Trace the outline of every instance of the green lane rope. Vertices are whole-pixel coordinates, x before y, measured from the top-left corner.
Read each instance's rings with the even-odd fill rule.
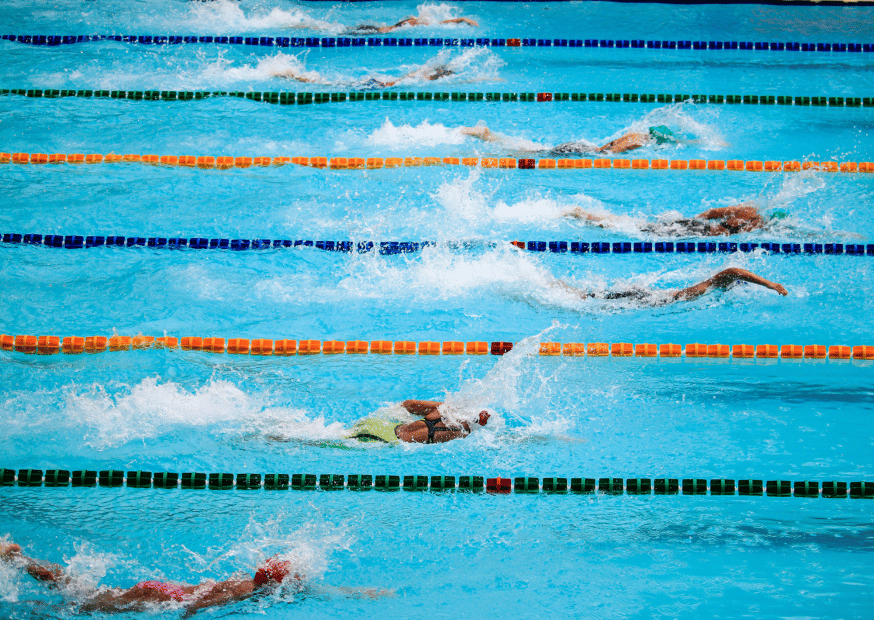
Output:
[[[0,487],[93,487],[174,489],[251,490],[320,490],[324,491],[349,490],[460,492],[484,492],[502,494],[551,494],[664,495],[757,496],[782,497],[874,499],[874,482],[807,481],[710,479],[694,478],[573,478],[555,477],[551,478],[519,477],[512,478],[472,476],[377,475],[299,474],[210,473],[190,472],[184,473],[111,470],[49,470],[27,469],[16,470],[1,468],[0,473]]]

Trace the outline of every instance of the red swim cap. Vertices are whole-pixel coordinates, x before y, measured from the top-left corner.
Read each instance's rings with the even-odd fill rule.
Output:
[[[277,559],[277,555],[268,559],[259,567],[254,576],[254,581],[257,586],[262,586],[272,582],[275,583],[282,583],[283,579],[290,573],[291,567],[290,562]]]

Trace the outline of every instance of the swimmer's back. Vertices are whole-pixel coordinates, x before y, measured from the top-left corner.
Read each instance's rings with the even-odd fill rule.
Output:
[[[590,154],[598,150],[593,145],[583,142],[566,142],[554,147],[549,150],[549,154],[556,155],[573,155]]]

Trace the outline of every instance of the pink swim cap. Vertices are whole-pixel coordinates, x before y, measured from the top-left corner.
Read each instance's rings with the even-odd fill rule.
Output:
[[[277,584],[282,583],[283,579],[288,576],[291,570],[291,566],[290,562],[277,559],[277,555],[268,559],[259,567],[254,576],[254,581],[257,586],[262,586],[272,582]]]

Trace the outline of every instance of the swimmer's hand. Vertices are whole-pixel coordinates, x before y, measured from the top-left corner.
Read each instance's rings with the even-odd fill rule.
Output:
[[[0,546],[0,559],[7,562],[13,560],[21,555],[21,547],[15,543],[2,543]]]
[[[561,214],[561,217],[572,218],[580,220],[584,220],[590,222],[595,222],[595,223],[604,221],[606,218],[602,216],[598,216],[585,211],[579,207],[575,207]]]
[[[486,141],[492,141],[497,139],[496,137],[487,126],[481,125],[473,127],[461,127],[460,132],[465,135],[467,135]]]
[[[785,287],[778,283],[767,281],[766,282],[765,286],[770,289],[773,290],[783,296],[788,296],[788,291]]]
[[[273,73],[272,76],[282,78],[289,79],[305,83],[312,83],[315,81],[296,74],[291,70],[286,71]]]
[[[638,149],[648,144],[650,139],[647,134],[637,133],[628,133],[598,148],[595,152],[604,152],[608,153],[619,154]]]
[[[450,19],[439,22],[442,24],[465,24],[469,25],[473,27],[479,27],[478,23],[472,19],[464,18],[456,18],[454,19]]]
[[[336,587],[337,591],[350,598],[354,598],[361,599],[365,598],[373,600],[384,597],[392,597],[396,596],[396,591],[389,589],[367,588]]]

